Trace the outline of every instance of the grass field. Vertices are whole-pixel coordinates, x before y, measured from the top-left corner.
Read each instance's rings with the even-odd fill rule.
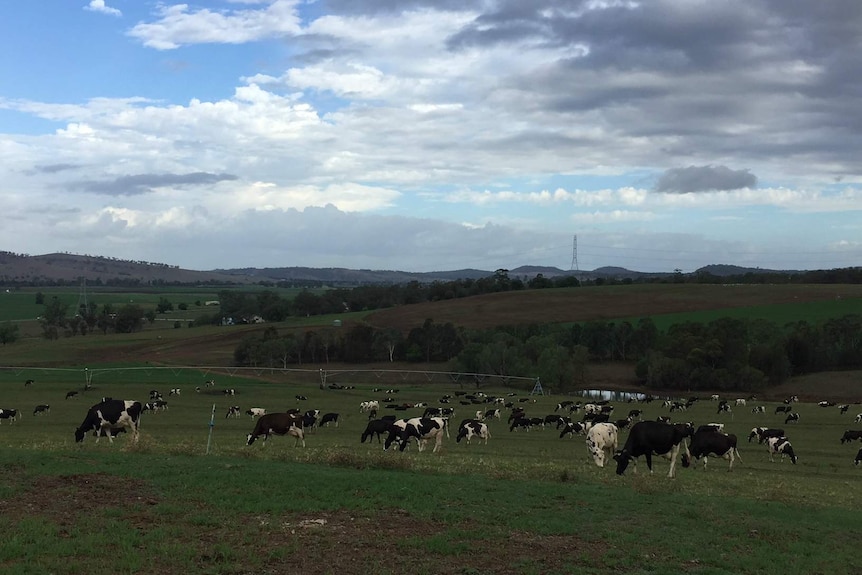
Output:
[[[492,421],[489,445],[464,445],[447,438],[441,453],[384,452],[379,444],[359,443],[367,419],[357,410],[360,401],[385,398],[376,387],[398,387],[397,402],[436,404],[441,394],[475,390],[475,386],[426,376],[421,364],[409,378],[364,365],[331,381],[356,384],[353,390],[320,390],[316,365],[293,371],[231,369],[232,353],[239,340],[260,326],[176,328],[160,321],[135,334],[78,336],[49,342],[33,335],[0,349],[0,408],[21,410],[18,422],[0,421],[0,524],[7,535],[0,543],[0,573],[316,574],[321,573],[603,574],[620,573],[770,574],[853,573],[858,565],[857,524],[862,495],[860,472],[852,463],[859,445],[838,442],[845,429],[862,429],[854,420],[862,405],[854,404],[846,415],[810,402],[795,405],[802,421],[784,427],[801,460],[770,463],[765,447],[746,441],[752,426],[784,424],[769,401],[766,414],[752,415],[752,404],[721,416],[707,399],[673,418],[700,424],[719,420],[740,438],[741,459],[728,474],[724,460],[711,460],[707,470],[677,468],[677,479],[665,478],[669,463],[658,458],[652,476],[641,462],[638,474],[615,475],[613,468],[596,468],[581,437],[561,439],[556,429],[510,432],[504,421]],[[690,319],[714,314],[807,319],[858,312],[862,286],[609,286],[605,289],[546,290],[481,297],[346,316],[344,325],[367,318],[377,326],[414,327],[429,317],[472,327],[513,323],[649,317]],[[141,442],[135,447],[122,434],[113,445],[89,437],[75,445],[73,434],[89,407],[104,396],[146,401],[150,390],[161,390],[170,404],[168,411],[143,415]],[[245,446],[252,418],[225,419],[228,405],[282,410],[292,407],[340,412],[341,425],[309,432],[304,450],[283,436]],[[843,397],[862,398],[858,374],[815,374],[783,386],[771,396],[813,389],[827,397],[837,384]],[[528,396],[523,387],[483,387],[487,394],[515,394],[532,417],[549,415],[562,397]],[[630,377],[630,367],[596,366],[591,387],[614,387],[614,369]],[[651,420],[668,412],[657,401],[645,406],[617,402],[615,418],[639,406]],[[299,318],[275,327],[331,326],[333,317]],[[455,424],[483,406],[456,406]],[[8,299],[0,308],[0,318],[19,312]],[[32,415],[37,404],[51,404],[49,415]],[[420,415],[422,410],[413,407],[400,415]],[[77,399],[63,399],[70,390],[80,391]],[[207,378],[217,381],[214,389],[202,387]],[[167,396],[170,388],[181,388],[180,396]]]
[[[801,460],[771,463],[764,447],[745,441],[752,426],[784,424],[770,403],[764,416],[751,414],[750,405],[720,417],[707,399],[675,419],[703,423],[722,420],[740,439],[741,461],[727,474],[724,460],[711,460],[706,471],[678,467],[676,479],[666,479],[667,461],[659,459],[651,476],[642,461],[638,474],[615,475],[613,468],[596,468],[581,437],[561,439],[556,429],[510,432],[504,420],[492,421],[489,445],[464,445],[447,438],[441,453],[383,452],[380,445],[359,442],[366,418],[358,412],[359,401],[384,398],[373,378],[352,390],[323,390],[285,374],[283,380],[265,383],[247,377],[218,375],[210,393],[193,391],[212,373],[139,367],[95,373],[92,389],[66,401],[66,390],[81,389],[84,379],[78,371],[0,371],[4,410],[16,406],[23,414],[17,423],[0,423],[0,516],[8,536],[0,544],[0,570],[18,573],[394,573],[408,570],[419,573],[845,573],[856,562],[855,511],[862,502],[859,472],[851,463],[859,445],[843,445],[838,441],[862,406],[840,416],[836,407],[796,404],[802,421],[785,427]],[[135,448],[122,434],[113,445],[89,437],[75,445],[72,431],[101,395],[145,400],[151,388],[164,392],[170,409],[143,415],[141,443]],[[276,411],[292,407],[342,413],[340,425],[309,432],[305,450],[282,436],[247,447],[244,438],[253,426],[252,418],[225,419],[226,407],[233,404]],[[436,402],[442,394],[462,391],[457,384],[408,384],[398,387],[397,402]],[[553,413],[559,397],[528,397],[522,392],[511,398],[536,417]],[[642,407],[647,419],[668,413],[658,402],[637,406],[620,402],[614,415],[624,416],[631,407]],[[456,406],[455,422],[471,415],[477,406]],[[50,415],[32,416],[34,405],[51,404]],[[506,395],[510,388],[484,389],[485,393]],[[227,386],[237,390],[232,398],[220,393]],[[210,455],[206,453],[214,404]],[[166,396],[173,387],[181,387],[180,396]],[[413,408],[399,414],[418,415],[423,410]],[[23,382],[28,375],[37,380],[27,388]]]

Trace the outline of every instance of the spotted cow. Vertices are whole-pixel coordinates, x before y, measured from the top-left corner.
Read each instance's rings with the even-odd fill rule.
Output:
[[[131,432],[133,442],[137,442],[139,438],[139,422],[143,407],[140,402],[131,400],[121,400],[106,398],[102,402],[94,405],[89,409],[82,423],[75,431],[75,442],[82,442],[86,433],[93,430],[98,433],[123,428]],[[108,437],[110,442],[113,443],[113,437],[109,432]],[[96,442],[98,443],[100,435],[97,435]]]

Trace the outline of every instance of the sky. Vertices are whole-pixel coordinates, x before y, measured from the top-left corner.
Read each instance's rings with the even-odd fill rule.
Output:
[[[0,250],[33,255],[61,252],[161,263],[194,270],[301,266],[413,271],[514,269],[522,264],[584,270],[613,265],[643,272],[691,272],[713,263],[777,269],[828,269],[862,265],[862,4],[856,0],[641,0],[216,0],[178,4],[168,0],[41,0],[5,2],[0,13]]]

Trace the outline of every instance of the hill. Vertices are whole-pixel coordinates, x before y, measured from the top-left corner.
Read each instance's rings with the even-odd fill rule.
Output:
[[[424,284],[470,279],[476,280],[494,275],[498,270],[485,270],[472,268],[426,272],[338,268],[317,268],[297,266],[254,268],[229,268],[204,271],[186,269],[164,263],[124,260],[110,257],[57,253],[33,256],[0,251],[0,283],[19,285],[38,285],[54,283],[76,283],[83,277],[88,283],[191,284],[255,284],[267,282],[285,282],[300,285],[312,285],[343,287],[402,284],[417,282]],[[528,281],[540,275],[549,278],[572,275],[582,281],[601,279],[612,280],[666,278],[676,274],[670,273],[633,271],[622,267],[605,266],[592,270],[565,270],[551,266],[523,265],[505,270],[510,278]],[[721,278],[751,274],[799,274],[806,273],[794,270],[771,270],[723,264],[704,266],[689,275],[707,274]]]

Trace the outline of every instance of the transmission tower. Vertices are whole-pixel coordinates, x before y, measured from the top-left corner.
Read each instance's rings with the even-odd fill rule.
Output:
[[[572,259],[570,267],[570,271],[579,271],[577,256],[577,235],[573,235],[573,244]]]

